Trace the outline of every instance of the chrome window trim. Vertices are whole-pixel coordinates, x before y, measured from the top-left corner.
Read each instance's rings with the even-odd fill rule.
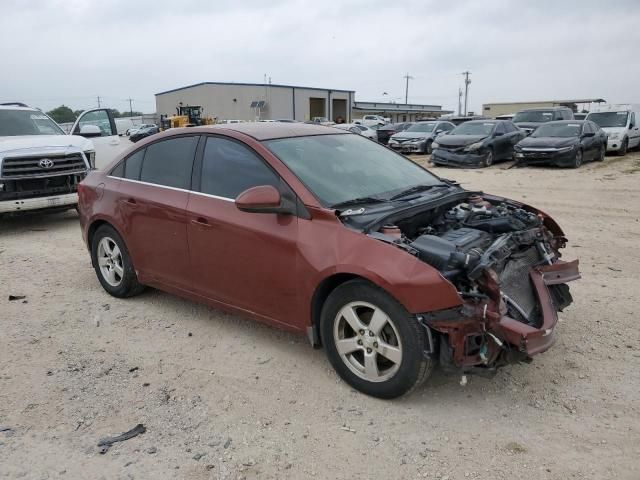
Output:
[[[108,178],[140,184],[161,188],[184,192],[216,199],[225,201],[230,202],[235,202],[235,199],[231,198],[218,196],[201,192],[163,185],[146,182],[142,181],[107,175]]]

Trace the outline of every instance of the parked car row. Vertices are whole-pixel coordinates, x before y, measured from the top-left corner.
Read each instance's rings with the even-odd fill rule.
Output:
[[[480,120],[465,123],[457,127],[447,135],[438,137],[437,142],[433,144],[432,163],[439,165],[474,167],[487,167],[498,161],[515,159],[521,164],[545,164],[578,168],[586,161],[595,160],[604,161],[607,145],[607,134],[593,122],[586,120],[560,120],[548,122],[538,127],[528,136],[511,121],[497,120],[490,121]]]

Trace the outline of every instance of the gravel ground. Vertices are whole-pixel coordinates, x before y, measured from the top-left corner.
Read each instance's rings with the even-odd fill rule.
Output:
[[[587,164],[577,171],[545,168],[506,169],[504,163],[485,170],[434,169],[438,174],[461,181],[465,186],[529,202],[554,215],[571,239],[564,258],[580,257],[583,279],[571,285],[575,303],[561,315],[557,345],[530,364],[506,367],[492,380],[472,376],[463,388],[459,377],[438,372],[412,396],[394,401],[382,401],[359,394],[337,378],[321,350],[312,350],[304,339],[153,290],[130,300],[112,299],[99,287],[82,242],[75,212],[0,220],[0,478],[100,478],[209,479],[351,478],[528,479],[640,479],[640,348],[637,313],[640,306],[640,211],[640,152],[621,157],[608,157],[603,164]],[[146,434],[115,445],[104,456],[98,453],[97,440],[127,431],[139,423],[146,425]],[[26,299],[9,301],[9,295],[25,295]]]

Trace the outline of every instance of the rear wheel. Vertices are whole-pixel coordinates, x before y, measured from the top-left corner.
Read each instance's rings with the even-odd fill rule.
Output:
[[[141,292],[145,287],[138,282],[137,276],[124,241],[113,227],[103,224],[95,233],[92,240],[92,262],[100,283],[109,294],[121,298],[133,296]]]
[[[572,166],[574,168],[578,168],[582,165],[583,159],[583,153],[582,149],[578,149],[575,154]]]
[[[327,355],[336,372],[351,386],[368,395],[389,399],[408,393],[424,381],[432,370],[432,361],[424,356],[426,337],[424,329],[406,309],[384,291],[364,280],[352,280],[335,289],[324,304],[321,317],[321,334]]]

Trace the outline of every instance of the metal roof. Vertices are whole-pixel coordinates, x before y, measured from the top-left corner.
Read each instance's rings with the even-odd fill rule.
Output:
[[[327,88],[310,87],[291,85],[275,84],[253,83],[220,82],[201,82],[199,83],[180,87],[155,94],[156,96],[178,91],[195,87],[207,85],[234,86],[241,86],[262,87],[260,88],[269,87],[299,89],[322,91],[343,92],[355,93],[355,90],[351,90]]]
[[[600,98],[594,98],[590,99],[577,99],[555,100],[524,101],[510,102],[488,102],[483,105],[511,105],[526,104],[549,103],[558,104],[562,105],[567,104],[594,103],[605,103],[607,100]]]

